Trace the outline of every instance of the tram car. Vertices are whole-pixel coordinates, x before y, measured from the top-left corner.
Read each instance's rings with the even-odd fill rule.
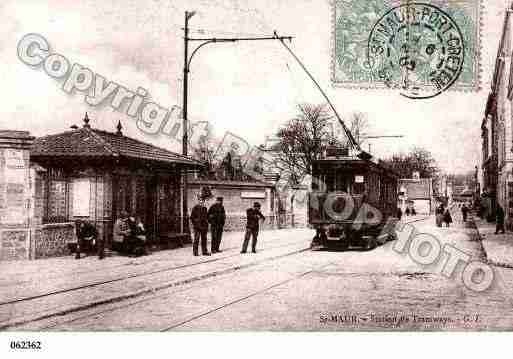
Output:
[[[309,223],[317,231],[312,242],[312,247],[325,247],[346,250],[351,247],[362,247],[368,249],[372,249],[379,245],[395,238],[394,227],[398,220],[397,191],[398,176],[381,162],[376,160],[369,154],[363,151],[356,155],[350,155],[348,150],[330,148],[322,159],[313,161],[312,172],[312,183],[309,199],[308,213]]]

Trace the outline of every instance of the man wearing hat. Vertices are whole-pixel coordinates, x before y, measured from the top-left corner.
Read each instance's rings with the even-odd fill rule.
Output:
[[[209,208],[208,213],[208,219],[210,224],[211,232],[211,252],[216,253],[221,252],[220,247],[226,216],[225,211],[223,204],[223,197],[217,197],[216,202]]]
[[[265,218],[260,211],[260,203],[255,202],[252,208],[247,209],[246,214],[247,212],[247,218],[246,231],[242,249],[240,253],[246,253],[250,238],[252,235],[252,253],[256,253],[256,248],[257,240],[259,229],[259,219],[265,220]]]
[[[208,213],[207,209],[205,205],[205,198],[201,194],[198,198],[198,202],[193,208],[191,214],[191,220],[193,228],[194,233],[193,248],[193,252],[194,256],[199,256],[198,250],[200,239],[201,243],[202,254],[208,256],[210,255],[207,248],[208,217]]]

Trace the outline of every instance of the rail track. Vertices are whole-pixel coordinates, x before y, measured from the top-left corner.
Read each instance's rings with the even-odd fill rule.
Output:
[[[270,250],[291,247],[297,247],[292,251],[244,264],[230,267],[222,270],[214,271],[176,281],[167,281],[163,283],[153,283],[148,287],[138,291],[114,297],[110,297],[82,305],[68,308],[63,308],[52,313],[33,313],[32,318],[23,318],[6,321],[0,324],[0,330],[8,329],[36,321],[50,318],[56,316],[60,316],[114,302],[136,297],[168,288],[187,284],[205,279],[258,265],[309,250],[309,248],[299,248],[297,241],[267,247],[258,253],[264,253]],[[56,297],[91,288],[99,288],[113,283],[125,281],[137,278],[142,278],[187,268],[220,261],[235,257],[240,256],[238,252],[239,246],[235,254],[226,255],[194,263],[187,264],[146,271],[117,278],[66,288],[37,295],[29,296],[12,300],[0,302],[0,311],[7,306],[11,306],[25,302],[29,303],[36,300],[44,298]],[[227,251],[235,248],[227,248]]]

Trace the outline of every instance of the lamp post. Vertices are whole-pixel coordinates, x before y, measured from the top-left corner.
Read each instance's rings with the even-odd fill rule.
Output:
[[[208,44],[224,42],[253,41],[272,40],[291,40],[292,36],[277,36],[277,35],[265,37],[243,37],[221,38],[189,38],[189,20],[195,15],[196,11],[186,11],[185,14],[184,41],[184,63],[183,74],[184,78],[183,87],[183,119],[182,124],[183,128],[182,147],[182,152],[184,156],[188,156],[188,80],[188,76],[192,59],[199,49]],[[189,226],[188,221],[187,178],[187,172],[186,170],[182,180],[183,196],[183,203],[182,211],[183,215],[182,226],[182,233],[188,233]],[[189,57],[188,45],[191,41],[200,43],[192,52]]]

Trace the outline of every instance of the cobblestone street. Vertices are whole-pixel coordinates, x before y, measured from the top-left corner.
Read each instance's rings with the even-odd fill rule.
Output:
[[[0,312],[2,328],[9,330],[148,330],[156,331],[179,330],[346,330],[364,329],[469,330],[512,329],[513,318],[510,314],[513,277],[511,269],[494,267],[495,281],[488,290],[478,293],[466,288],[461,281],[461,265],[450,279],[442,276],[443,258],[436,265],[422,266],[416,263],[406,254],[400,254],[393,250],[395,240],[370,251],[350,250],[345,252],[309,250],[312,230],[263,231],[258,254],[239,255],[240,234],[233,233],[226,235],[225,251],[212,257],[191,257],[190,248],[159,252],[140,259],[113,257],[99,263],[94,256],[80,262],[67,258],[30,262],[32,273],[3,264],[3,271],[11,274],[10,281],[3,279]],[[432,217],[411,222],[417,231],[434,235],[443,244],[450,244],[477,260],[484,259],[483,248],[473,224],[463,225],[458,215],[454,214],[456,224],[450,228],[436,228]],[[37,275],[37,266],[49,265],[53,262],[61,266],[54,268],[54,275]]]

